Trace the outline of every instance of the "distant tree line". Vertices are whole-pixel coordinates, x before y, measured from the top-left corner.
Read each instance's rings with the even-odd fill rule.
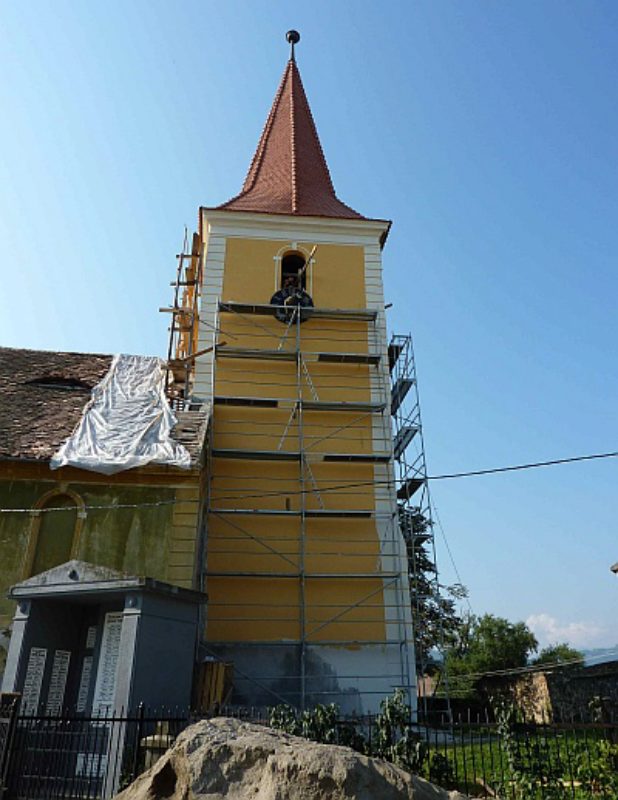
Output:
[[[414,512],[406,517],[406,526],[402,526],[408,557],[411,601],[417,671],[442,677],[446,673],[453,696],[468,697],[474,696],[476,679],[486,673],[506,671],[531,666],[546,666],[583,661],[583,653],[564,642],[552,644],[539,650],[539,644],[534,634],[524,622],[513,622],[493,614],[475,615],[469,611],[462,611],[460,605],[469,596],[466,587],[460,584],[448,585],[438,584],[437,569],[425,535],[430,523],[423,514]],[[436,657],[439,650],[443,657]]]

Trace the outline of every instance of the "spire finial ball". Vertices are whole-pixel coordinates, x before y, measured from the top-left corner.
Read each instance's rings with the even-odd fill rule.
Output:
[[[295,46],[300,40],[300,34],[295,30],[289,30],[286,34],[286,39],[290,46],[290,59],[293,63],[295,60],[295,54],[294,50]]]

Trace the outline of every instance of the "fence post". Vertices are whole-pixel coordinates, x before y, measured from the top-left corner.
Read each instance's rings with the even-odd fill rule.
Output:
[[[14,698],[8,709],[8,715],[6,735],[3,742],[0,742],[0,800],[4,798],[7,787],[7,780],[11,760],[14,735],[17,722],[19,703],[19,698]]]
[[[136,780],[140,773],[140,745],[143,734],[143,727],[145,711],[143,702],[140,702],[138,707],[136,731],[133,754],[132,773],[132,781]]]

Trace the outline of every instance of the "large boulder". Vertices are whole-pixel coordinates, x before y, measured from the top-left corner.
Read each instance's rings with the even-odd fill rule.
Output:
[[[382,800],[465,800],[464,796],[456,792],[448,792],[385,761],[364,756],[346,747],[319,744],[265,727],[227,718],[201,721],[185,730],[160,760],[119,795],[116,800],[240,800]]]

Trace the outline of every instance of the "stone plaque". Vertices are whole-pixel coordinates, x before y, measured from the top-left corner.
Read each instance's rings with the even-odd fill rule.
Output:
[[[96,641],[97,626],[89,626],[87,630],[86,642],[85,647],[87,649],[94,649]]]
[[[78,753],[76,761],[76,775],[85,778],[100,777],[104,775],[107,769],[108,755],[103,753]]]
[[[22,693],[21,708],[22,714],[34,714],[38,711],[41,690],[44,674],[47,655],[47,649],[33,647],[30,651]]]
[[[46,707],[46,714],[55,715],[59,714],[63,706],[65,690],[71,655],[71,652],[66,650],[56,650],[53,658],[51,675]]]
[[[84,657],[83,662],[76,704],[76,712],[82,712],[85,710],[87,702],[93,663],[93,657],[89,655]]]
[[[123,614],[122,612],[110,612],[105,615],[105,619],[97,670],[97,674],[92,711],[93,715],[103,715],[112,711],[113,707],[117,677],[117,672]]]

